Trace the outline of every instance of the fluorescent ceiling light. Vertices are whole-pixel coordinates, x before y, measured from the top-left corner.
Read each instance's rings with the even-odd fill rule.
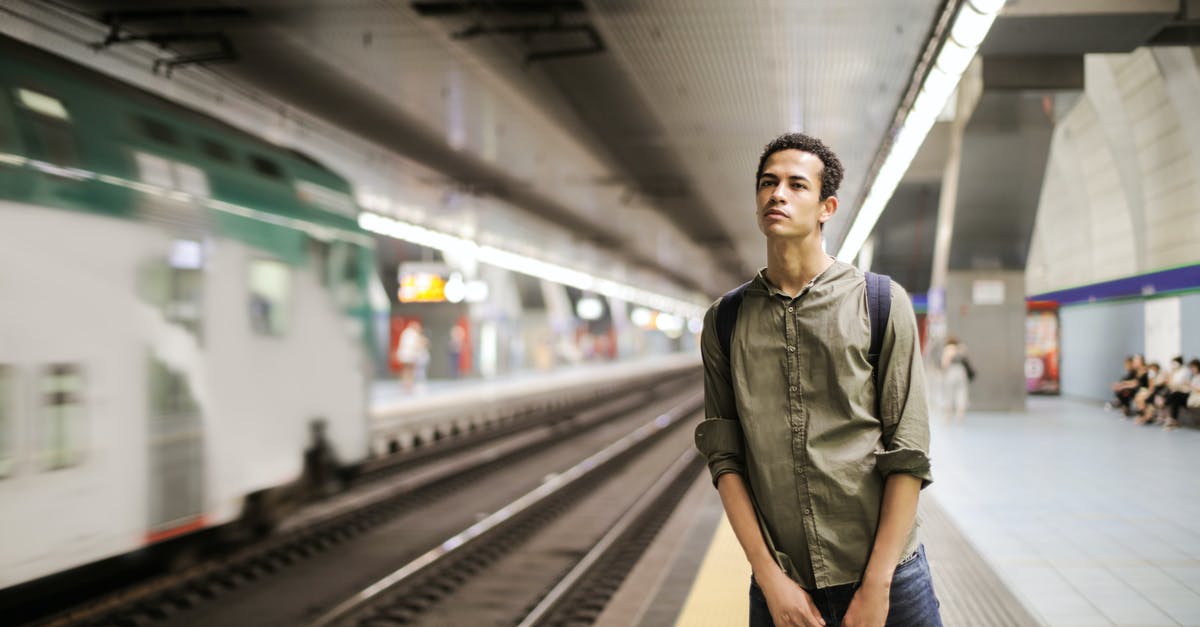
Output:
[[[836,256],[849,263],[857,255],[871,233],[891,196],[908,168],[932,126],[952,95],[962,75],[982,44],[1005,0],[966,0],[960,7],[932,67],[927,72],[920,90],[893,141],[888,154],[872,182],[867,194]]]
[[[471,240],[435,231],[409,223],[369,212],[359,214],[359,226],[366,230],[431,248],[464,256],[471,256],[484,263],[516,272],[603,295],[686,318],[703,318],[705,307],[700,305],[614,281],[596,277],[587,273],[516,253],[477,243]]]
[[[950,32],[950,37],[961,46],[977,48],[982,43],[996,16],[995,13],[982,13],[974,9],[969,3],[962,8]]]

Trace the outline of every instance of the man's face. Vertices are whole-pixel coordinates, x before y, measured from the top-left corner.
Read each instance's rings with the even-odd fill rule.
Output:
[[[820,200],[821,177],[824,166],[820,159],[811,153],[790,149],[774,153],[769,157],[757,182],[756,203],[759,229],[768,237],[805,238],[819,232],[821,225],[834,215],[838,200],[834,197]]]

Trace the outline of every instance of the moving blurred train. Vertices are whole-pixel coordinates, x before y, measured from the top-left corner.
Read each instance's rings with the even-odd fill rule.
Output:
[[[0,505],[0,589],[204,530],[265,517],[280,493],[293,493],[324,456],[313,451],[333,450],[343,469],[367,457],[367,389],[371,327],[367,291],[375,277],[372,238],[357,226],[357,210],[347,181],[305,156],[15,41],[0,38]]]

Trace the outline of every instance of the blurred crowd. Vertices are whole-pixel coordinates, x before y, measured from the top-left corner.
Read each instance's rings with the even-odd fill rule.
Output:
[[[1135,354],[1124,359],[1124,376],[1112,385],[1115,401],[1107,404],[1107,408],[1120,410],[1124,417],[1132,419],[1138,425],[1155,424],[1169,430],[1178,428],[1182,413],[1194,414],[1200,419],[1200,359],[1193,359],[1185,364],[1183,356],[1175,356],[1164,370],[1158,362],[1147,363],[1143,355]]]

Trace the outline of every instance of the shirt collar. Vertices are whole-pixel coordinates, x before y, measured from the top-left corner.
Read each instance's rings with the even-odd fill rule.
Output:
[[[835,258],[831,264],[821,272],[814,276],[801,292],[814,288],[818,283],[835,278],[843,274],[847,268],[854,268]],[[772,296],[778,295],[789,298],[793,297],[772,284],[766,275],[767,267],[762,267],[756,276],[752,286],[757,287]]]

